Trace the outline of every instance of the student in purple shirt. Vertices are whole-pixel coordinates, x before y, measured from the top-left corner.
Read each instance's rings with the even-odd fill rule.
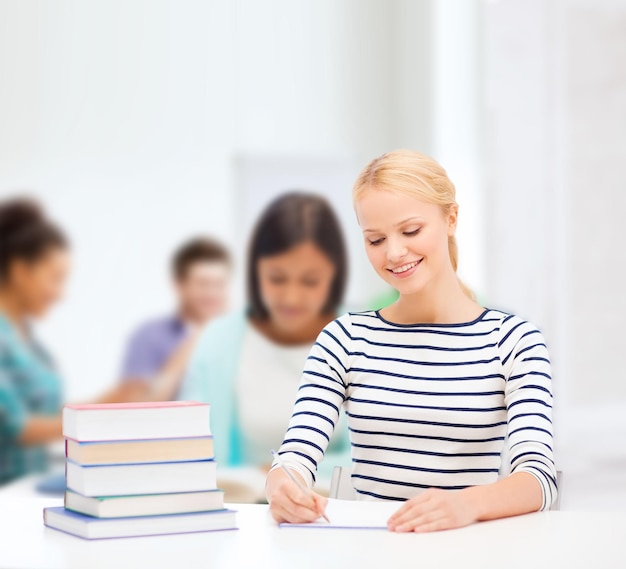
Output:
[[[144,383],[148,391],[147,398],[154,400],[168,400],[174,398],[198,333],[209,320],[223,312],[227,307],[230,272],[230,258],[226,249],[216,241],[204,238],[196,238],[179,248],[172,259],[172,273],[178,302],[177,313],[147,322],[138,328],[131,337],[127,348],[121,376],[123,382],[138,381]]]

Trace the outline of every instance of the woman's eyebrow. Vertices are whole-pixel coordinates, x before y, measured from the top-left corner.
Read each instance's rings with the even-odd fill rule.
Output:
[[[424,220],[423,218],[415,216],[408,218],[401,221],[393,225],[395,226],[395,227],[403,225],[411,221],[419,221],[423,222]],[[368,228],[363,230],[364,233],[368,233],[379,232],[379,230],[375,229],[370,229]]]
[[[406,219],[395,224],[395,226],[400,226],[412,221],[418,221],[422,222],[425,220],[421,217],[417,216],[413,216]]]

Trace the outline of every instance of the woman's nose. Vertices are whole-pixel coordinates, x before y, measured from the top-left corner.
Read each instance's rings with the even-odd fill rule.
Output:
[[[386,254],[388,261],[394,263],[399,261],[403,259],[406,255],[408,250],[404,244],[397,240],[388,239],[387,243],[387,247]]]

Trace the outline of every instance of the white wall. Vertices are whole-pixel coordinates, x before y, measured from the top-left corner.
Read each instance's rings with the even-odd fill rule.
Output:
[[[141,319],[167,310],[171,303],[166,267],[170,252],[184,238],[199,231],[215,234],[242,251],[250,227],[242,225],[236,190],[238,157],[311,158],[355,164],[355,170],[373,157],[394,147],[415,147],[440,158],[456,184],[461,208],[460,231],[461,275],[489,302],[506,286],[486,286],[484,248],[487,227],[483,217],[482,2],[450,1],[371,0],[194,2],[58,2],[54,4],[5,0],[1,5],[0,74],[8,88],[0,88],[0,191],[34,187],[74,238],[76,267],[67,300],[42,329],[45,339],[59,358],[68,381],[68,396],[73,399],[94,395],[116,377],[125,337]],[[351,286],[348,304],[359,305],[381,286],[364,262],[352,275],[368,286]],[[516,307],[515,294],[502,293],[502,299]],[[346,234],[358,231],[354,222],[347,221]],[[240,272],[235,303],[242,300]],[[511,247],[517,247],[516,237],[507,232]]]
[[[485,4],[485,92],[486,110],[485,133],[486,161],[486,265],[487,295],[492,305],[517,313],[535,323],[544,333],[551,353],[555,390],[559,393],[566,388],[568,356],[566,317],[568,312],[563,296],[569,293],[564,255],[566,248],[565,178],[566,172],[560,156],[563,149],[560,107],[564,99],[560,68],[560,21],[555,11],[555,3],[542,0],[504,0]]]
[[[485,4],[487,126],[486,130],[487,290],[492,302],[527,317],[542,327],[551,353],[555,392],[555,426],[558,467],[564,471],[563,502],[565,508],[618,509],[626,505],[626,394],[622,358],[624,339],[621,323],[626,319],[626,305],[623,294],[625,275],[622,229],[626,168],[626,0],[503,0]]]
[[[229,158],[234,139],[233,68],[224,53],[232,52],[234,12],[229,3],[187,3],[174,5],[166,2],[26,2],[0,3],[0,76],[3,82],[0,91],[0,187],[4,194],[15,189],[35,189],[68,231],[74,243],[75,269],[67,299],[42,329],[46,341],[57,356],[67,380],[67,397],[79,400],[94,395],[116,378],[124,339],[132,327],[145,316],[164,311],[171,305],[166,264],[172,248],[192,233],[209,232],[227,240],[232,237]]]
[[[626,1],[586,2],[508,0],[488,4],[486,12],[487,65],[486,76],[487,116],[487,197],[489,238],[487,244],[489,295],[495,303],[522,313],[543,328],[552,348],[558,387],[565,400],[573,404],[626,402],[626,384],[620,375],[621,322],[626,315],[622,292],[625,278],[620,235],[624,193],[626,138],[623,127],[626,117],[626,76],[622,71],[626,63]]]
[[[571,368],[577,380],[571,384],[571,397],[577,403],[589,402],[622,401],[626,410],[626,384],[622,358],[625,342],[623,323],[626,319],[626,253],[624,249],[623,214],[626,206],[626,1],[596,2],[578,0],[564,7],[565,81],[566,92],[568,193],[571,197],[567,207],[569,252],[567,280],[571,288],[569,299],[571,339]]]
[[[167,311],[171,305],[167,268],[170,252],[180,241],[197,232],[210,233],[241,249],[250,227],[242,226],[235,190],[237,156],[319,157],[361,164],[393,145],[392,99],[393,10],[380,1],[288,1],[188,2],[64,1],[52,3],[6,0],[0,3],[0,125],[0,194],[33,188],[73,237],[75,269],[67,299],[41,328],[42,337],[59,360],[70,400],[93,397],[117,378],[124,341],[134,326],[144,318]],[[357,305],[363,298],[352,298],[347,303]],[[243,299],[238,286],[235,305]],[[357,230],[354,222],[345,232]]]

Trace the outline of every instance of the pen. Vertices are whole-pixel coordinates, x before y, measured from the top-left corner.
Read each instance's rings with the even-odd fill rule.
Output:
[[[307,487],[291,473],[289,469],[285,466],[280,457],[272,448],[271,453],[275,460],[278,465],[298,487],[302,491],[309,496],[313,497],[312,491]],[[329,523],[330,521],[326,514],[322,512],[321,517]]]

